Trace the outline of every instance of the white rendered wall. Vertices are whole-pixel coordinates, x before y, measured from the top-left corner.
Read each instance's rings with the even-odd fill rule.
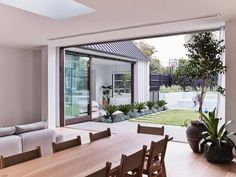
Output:
[[[29,50],[1,47],[0,50],[0,83],[1,87],[0,98],[0,126],[6,126],[36,122],[41,120],[41,109],[40,78],[40,51]]]
[[[149,86],[150,88],[149,79],[149,62],[136,62],[134,66],[134,102],[144,102],[149,100]]]
[[[226,92],[225,107],[226,105],[225,118],[227,120],[232,120],[232,121],[231,125],[227,128],[231,131],[232,131],[236,132],[236,48],[235,50],[236,42],[236,19],[226,23],[225,35],[226,37],[226,60],[225,58],[227,70],[226,75]],[[236,144],[236,138],[235,136],[231,138],[233,138]],[[235,154],[236,156],[236,151]]]

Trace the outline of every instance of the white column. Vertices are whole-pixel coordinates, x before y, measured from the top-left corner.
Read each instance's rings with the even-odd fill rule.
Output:
[[[236,131],[236,98],[236,52],[235,48],[236,44],[236,37],[235,33],[236,29],[236,19],[234,19],[234,20],[226,22],[225,36],[226,40],[225,39],[226,45],[226,58],[225,58],[227,70],[226,75],[226,94],[225,107],[226,105],[225,114],[225,119],[228,120],[232,120],[231,126],[227,128],[231,131]],[[234,136],[234,141],[236,144],[236,139]]]
[[[134,66],[134,101],[137,102],[144,102],[149,100],[149,62],[136,62]]]
[[[57,63],[58,65],[57,58],[57,48],[55,47],[43,46],[45,47],[42,47],[42,84],[42,119],[48,121],[48,124],[49,128],[55,128],[57,125],[59,117],[58,110],[58,85],[59,87],[58,80],[58,70]]]

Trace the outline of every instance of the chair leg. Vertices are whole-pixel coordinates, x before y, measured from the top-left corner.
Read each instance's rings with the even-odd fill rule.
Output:
[[[165,162],[163,162],[162,167],[163,177],[167,177],[166,171]]]

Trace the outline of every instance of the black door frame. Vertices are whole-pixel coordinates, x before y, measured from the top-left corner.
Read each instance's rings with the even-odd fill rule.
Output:
[[[65,47],[61,47],[60,50],[60,60],[59,73],[60,71],[59,78],[59,83],[60,103],[60,127],[63,127],[67,125],[84,122],[93,120],[92,119],[92,101],[91,99],[93,90],[92,79],[92,58],[96,58],[100,59],[124,62],[132,64],[131,65],[131,103],[134,103],[134,66],[135,62],[133,61],[129,61],[121,59],[117,59],[106,57],[96,55],[92,55],[84,53],[72,51],[67,51]],[[82,56],[88,57],[89,58],[88,69],[88,83],[89,97],[88,116],[75,117],[73,120],[73,118],[68,121],[65,120],[64,109],[64,69],[65,65],[64,61],[65,59],[65,55],[66,51],[72,53]]]

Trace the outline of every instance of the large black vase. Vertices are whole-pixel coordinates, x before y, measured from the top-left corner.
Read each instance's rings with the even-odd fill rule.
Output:
[[[204,145],[204,155],[206,159],[210,162],[215,163],[227,164],[231,162],[232,161],[234,157],[232,152],[233,146],[231,144],[227,143],[221,143],[221,147],[217,146],[213,144],[210,146],[207,144]]]
[[[190,125],[187,129],[186,132],[187,139],[190,146],[193,151],[193,152],[198,153],[203,152],[203,147],[199,149],[199,142],[201,141],[202,137],[202,132],[206,131],[206,128],[202,122],[198,121],[192,121]]]

